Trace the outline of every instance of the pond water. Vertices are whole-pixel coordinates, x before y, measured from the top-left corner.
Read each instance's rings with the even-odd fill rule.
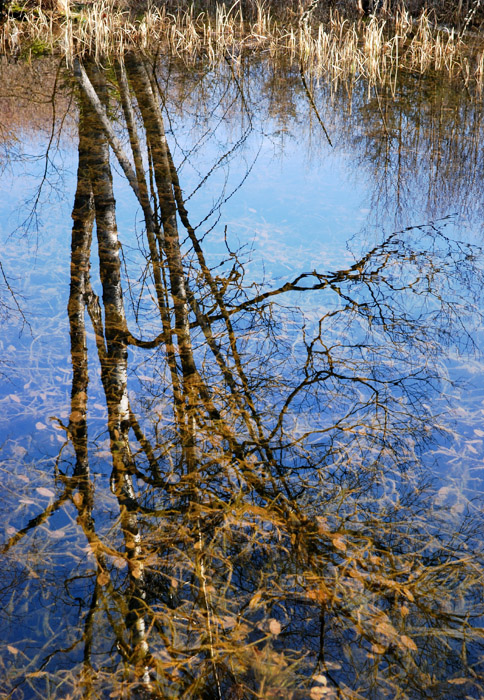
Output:
[[[297,69],[254,59],[188,68],[166,61],[156,68],[132,55],[106,68],[44,60],[31,66],[3,61],[0,67],[0,317],[0,467],[2,478],[2,534],[0,695],[15,698],[280,698],[483,697],[482,467],[484,452],[482,358],[483,127],[481,103],[457,86],[411,74],[390,85],[304,83]]]

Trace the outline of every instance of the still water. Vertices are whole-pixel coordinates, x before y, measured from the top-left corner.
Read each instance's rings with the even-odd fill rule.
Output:
[[[32,66],[2,63],[0,132],[1,340],[0,448],[2,533],[0,695],[15,698],[448,698],[483,697],[482,461],[484,456],[482,356],[483,127],[480,103],[458,87],[406,74],[397,86],[310,84],[311,100],[296,69],[253,60],[185,69],[166,61],[156,69],[132,54],[121,65],[73,67],[47,60]]]

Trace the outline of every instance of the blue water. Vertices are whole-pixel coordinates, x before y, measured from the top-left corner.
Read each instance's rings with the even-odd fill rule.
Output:
[[[480,152],[477,148],[468,179],[464,166],[474,142],[464,129],[454,149],[455,164],[445,163],[455,182],[443,191],[430,139],[414,140],[414,120],[407,118],[399,135],[383,145],[376,112],[368,119],[371,102],[362,89],[349,113],[341,96],[330,97],[324,85],[315,93],[334,146],[329,146],[300,93],[294,96],[294,111],[282,117],[272,112],[269,98],[258,85],[251,130],[236,111],[227,113],[223,105],[205,115],[189,109],[177,111],[175,93],[167,99],[168,137],[186,197],[204,182],[187,203],[192,223],[196,225],[210,266],[216,266],[235,250],[244,264],[247,284],[256,283],[264,289],[276,288],[300,274],[345,269],[396,230],[446,218],[446,236],[480,244],[483,221],[480,181]],[[16,300],[0,281],[1,301],[12,309],[4,314],[0,344],[0,477],[3,483],[1,527],[6,541],[59,494],[59,482],[53,479],[70,409],[71,370],[67,312],[72,201],[76,186],[77,144],[67,138],[51,153],[46,177],[34,214],[32,208],[44,170],[45,136],[25,130],[20,152],[13,156],[0,181],[0,260]],[[20,605],[4,605],[3,641],[18,650],[3,664],[15,666],[15,653],[34,658],[50,636],[67,649],[78,614],[76,598],[83,596],[84,576],[93,564],[88,546],[79,544],[73,504],[63,507],[20,543],[11,568],[26,576],[17,589]],[[458,334],[439,360],[442,375],[421,401],[430,414],[441,413],[441,434],[428,443],[422,462],[440,478],[435,503],[446,503],[455,522],[482,491],[484,449],[481,310],[462,309],[463,324],[475,346],[459,354]],[[107,532],[117,516],[117,504],[109,489],[110,458],[105,406],[93,335],[88,325],[88,341],[90,353],[89,420],[91,466],[100,495],[94,510],[98,532]],[[302,322],[310,335],[322,315],[338,303],[330,294],[289,294],[280,311],[282,333],[295,352],[286,367],[292,372],[303,349],[300,330]],[[117,168],[115,182],[119,234],[134,290],[139,288],[141,217],[138,205]],[[130,349],[130,389],[133,400],[139,399],[140,385],[152,376],[144,354]],[[301,430],[327,419],[301,401],[298,418]],[[81,576],[55,601],[55,580],[74,570]],[[73,457],[67,446],[60,462],[63,469],[73,465]],[[67,651],[72,666],[80,660],[80,650]],[[144,327],[147,336],[160,330],[154,320]],[[100,288],[95,258],[93,253],[93,282]],[[420,314],[419,301],[409,299],[410,310]],[[445,137],[439,147],[446,154],[451,138]],[[126,297],[129,319],[134,329],[134,315]],[[343,323],[331,338],[344,333]],[[446,377],[458,383],[451,387]],[[315,436],[313,446],[323,439]]]

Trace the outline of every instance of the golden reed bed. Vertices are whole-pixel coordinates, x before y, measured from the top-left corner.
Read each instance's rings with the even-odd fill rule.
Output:
[[[137,49],[148,54],[168,53],[190,63],[202,58],[213,64],[228,57],[236,63],[246,52],[266,54],[275,59],[282,57],[297,64],[314,77],[323,77],[337,82],[353,78],[363,78],[373,84],[396,79],[399,70],[413,71],[422,74],[432,72],[443,73],[451,79],[458,78],[481,93],[484,76],[484,41],[469,32],[435,26],[428,11],[423,11],[417,20],[402,9],[393,18],[372,16],[350,20],[335,11],[329,13],[325,21],[316,20],[309,12],[283,19],[277,18],[260,2],[251,20],[245,18],[237,2],[233,6],[219,5],[213,14],[195,12],[194,7],[171,13],[164,7],[150,6],[138,15],[110,0],[101,0],[86,4],[73,4],[66,0],[59,0],[54,8],[43,10],[41,6],[23,11],[10,9],[0,29],[0,51],[4,54],[27,58],[44,53],[64,54],[69,63],[76,56],[89,55],[98,58],[121,55],[127,50]]]

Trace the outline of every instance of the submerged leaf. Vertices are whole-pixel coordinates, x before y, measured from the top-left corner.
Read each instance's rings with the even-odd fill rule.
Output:
[[[55,539],[61,539],[66,536],[64,535],[66,534],[64,530],[62,529],[57,529],[59,530],[48,531],[49,536]]]
[[[36,490],[40,495],[50,498],[54,498],[55,497],[55,493],[50,489],[43,487],[37,487]]]
[[[269,623],[269,628],[271,633],[276,636],[280,634],[281,630],[281,626],[280,622],[273,618],[272,618]]]
[[[399,641],[400,645],[409,650],[416,652],[418,649],[416,644],[411,638],[406,635],[402,635],[399,639]]]

